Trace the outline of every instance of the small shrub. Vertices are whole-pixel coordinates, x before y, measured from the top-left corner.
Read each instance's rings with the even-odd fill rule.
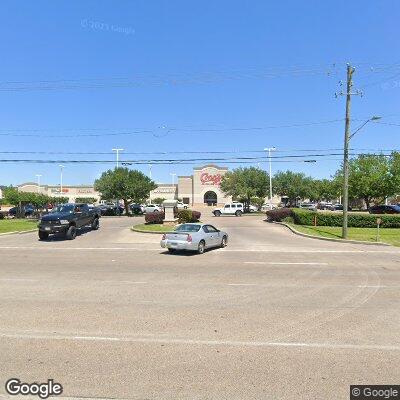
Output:
[[[280,209],[270,210],[266,212],[266,213],[268,221],[282,222],[285,218],[293,216],[292,209],[288,208],[278,208]]]
[[[155,223],[162,224],[165,217],[165,213],[163,212],[154,212],[152,213],[146,213],[145,216],[145,222],[149,224],[153,224]]]
[[[193,209],[192,214],[192,221],[190,222],[196,222],[200,220],[201,216],[201,212],[197,211],[194,211]]]
[[[199,220],[201,216],[201,213],[197,211],[187,210],[189,209],[183,209],[185,210],[180,210],[177,214],[179,224],[180,223],[182,223],[195,222]]]

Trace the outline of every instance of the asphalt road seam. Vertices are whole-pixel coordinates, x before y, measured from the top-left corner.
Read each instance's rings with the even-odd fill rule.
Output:
[[[380,254],[400,254],[400,250],[315,250],[311,249],[309,250],[295,249],[291,250],[285,249],[278,250],[274,249],[214,249],[204,254],[209,255],[215,254],[219,256],[221,252],[260,252],[264,253],[295,254],[299,253],[303,254],[312,253],[327,253],[350,254],[369,254],[373,253]],[[0,250],[25,250],[32,251],[36,250],[43,251],[97,251],[101,250],[108,251],[152,251],[165,252],[160,248],[154,248],[114,247],[48,247],[26,246],[1,246]]]
[[[367,350],[386,351],[400,351],[400,345],[359,344],[343,343],[334,343],[324,342],[320,343],[294,342],[252,341],[222,340],[210,340],[175,338],[160,338],[138,337],[114,337],[92,336],[59,335],[39,334],[32,335],[26,334],[18,334],[0,333],[0,338],[28,340],[55,340],[78,341],[95,341],[139,343],[181,345],[195,345],[218,346],[249,347],[271,347],[329,349]]]

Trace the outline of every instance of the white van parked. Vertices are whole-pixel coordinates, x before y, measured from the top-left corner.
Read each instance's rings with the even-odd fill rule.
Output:
[[[225,204],[223,208],[217,208],[213,210],[213,214],[218,217],[222,215],[229,215],[242,216],[242,215],[244,211],[244,207],[242,203],[235,202],[233,203],[229,203]]]

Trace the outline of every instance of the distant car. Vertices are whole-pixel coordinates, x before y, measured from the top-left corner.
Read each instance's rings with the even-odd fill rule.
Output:
[[[224,205],[224,207],[214,209],[213,212],[214,216],[218,217],[222,215],[229,215],[242,216],[244,208],[242,203],[228,203]]]
[[[343,211],[343,207],[344,208],[342,204],[337,204],[333,205],[331,210],[334,211]],[[348,207],[348,211],[351,211],[352,209],[349,205]]]
[[[135,214],[143,214],[145,210],[145,207],[143,205],[137,204],[130,204],[130,210]]]
[[[28,204],[28,205],[23,206],[21,211],[23,211],[20,213],[26,217],[30,216],[34,214],[35,209],[32,205]],[[19,208],[20,207],[11,207],[8,212],[10,216],[17,216]]]
[[[262,205],[261,210],[262,211],[264,212],[275,209],[276,207],[275,205],[268,203],[266,203]]]
[[[162,207],[158,205],[154,204],[147,204],[144,210],[145,213],[149,213],[160,212],[162,211]]]
[[[250,214],[252,212],[258,212],[258,207],[257,207],[253,205],[249,205],[249,210]]]
[[[213,226],[208,224],[192,223],[184,223],[186,224],[179,225],[173,232],[165,233],[162,237],[160,244],[162,248],[167,248],[170,253],[174,252],[178,250],[196,251],[200,254],[204,253],[205,249],[216,247],[225,248],[228,242],[228,233],[219,230]]]
[[[178,202],[177,204],[177,208],[180,209],[187,209],[188,207],[188,205],[182,202]]]
[[[299,208],[303,209],[314,210],[314,212],[317,208],[317,205],[313,203],[301,203],[299,206]]]
[[[369,213],[372,214],[400,214],[400,206],[396,205],[377,205],[369,208]]]
[[[334,207],[332,203],[328,202],[321,202],[317,204],[316,208],[320,210],[333,210],[333,206]]]

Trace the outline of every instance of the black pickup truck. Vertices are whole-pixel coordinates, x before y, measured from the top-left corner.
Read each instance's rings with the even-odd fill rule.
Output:
[[[60,233],[65,235],[66,239],[71,240],[75,239],[77,233],[77,229],[87,226],[90,226],[93,230],[97,230],[99,227],[99,222],[100,214],[99,210],[95,208],[91,208],[86,204],[73,204],[69,203],[55,207],[52,212],[42,217],[38,225],[39,230],[38,233],[40,241],[48,238],[49,234]]]

